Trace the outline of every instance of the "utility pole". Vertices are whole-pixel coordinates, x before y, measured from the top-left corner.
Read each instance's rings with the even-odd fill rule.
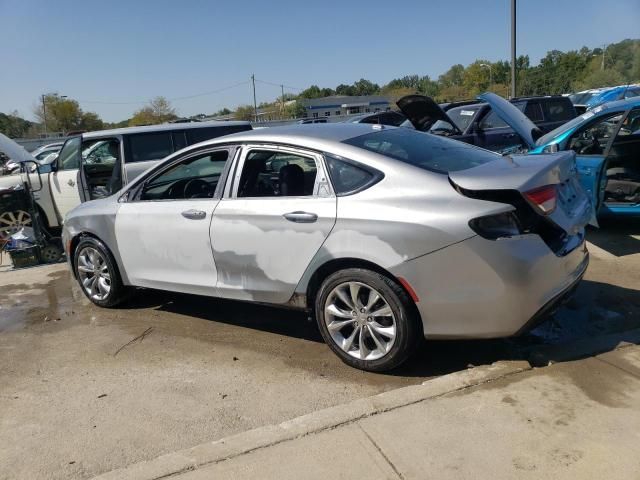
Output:
[[[46,114],[46,107],[45,94],[42,94],[41,96],[42,100],[43,112],[43,119],[44,133],[46,139],[47,133]]]
[[[282,99],[282,115],[284,115],[285,103],[284,91],[284,87],[282,83],[281,85]]]
[[[607,44],[604,44],[603,46],[602,57],[601,66],[601,70],[604,71],[605,65],[605,54],[607,46]]]
[[[510,95],[512,99],[516,97],[516,0],[511,0],[511,91]]]
[[[258,115],[256,98],[255,81],[255,75],[253,74],[252,73],[251,77],[253,89],[254,110],[254,121],[257,122],[258,120]]]

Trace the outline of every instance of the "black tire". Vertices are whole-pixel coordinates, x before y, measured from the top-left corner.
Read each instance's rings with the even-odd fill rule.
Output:
[[[324,280],[316,296],[315,305],[315,315],[318,326],[323,338],[336,355],[340,357],[342,361],[351,366],[363,370],[377,372],[387,371],[397,367],[407,360],[419,344],[423,335],[421,326],[415,305],[404,289],[392,279],[384,275],[370,270],[358,268],[350,268],[333,273]],[[354,357],[337,344],[330,333],[325,320],[325,306],[329,297],[336,287],[347,282],[358,282],[376,291],[390,307],[394,317],[396,330],[395,339],[388,352],[378,359],[366,360]]]
[[[93,237],[82,237],[74,252],[73,261],[74,272],[80,288],[87,298],[93,303],[101,307],[110,308],[116,307],[129,297],[131,289],[123,284],[115,260],[107,247],[99,240]],[[102,255],[110,277],[110,288],[108,293],[104,298],[100,299],[94,298],[83,286],[81,273],[79,270],[79,258],[87,248],[92,248]]]

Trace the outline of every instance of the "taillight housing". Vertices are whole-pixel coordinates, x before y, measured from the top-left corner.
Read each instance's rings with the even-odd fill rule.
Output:
[[[504,212],[498,214],[475,218],[469,221],[470,228],[483,238],[494,240],[501,238],[508,238],[522,234],[519,223],[513,212]]]
[[[555,210],[557,202],[557,189],[556,185],[548,185],[531,190],[524,193],[525,198],[543,214],[548,215]]]

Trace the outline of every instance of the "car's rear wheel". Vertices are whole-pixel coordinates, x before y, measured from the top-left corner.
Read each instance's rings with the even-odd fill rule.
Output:
[[[391,279],[379,273],[364,269],[354,268],[339,271],[327,277],[320,287],[315,304],[316,319],[323,338],[333,351],[346,363],[357,368],[370,371],[385,371],[395,368],[406,360],[417,346],[421,337],[421,331],[413,303],[401,286]]]
[[[18,210],[14,211],[5,211],[0,214],[0,240],[4,241],[8,241],[12,235],[18,232],[24,227],[30,227],[32,223],[31,215],[27,212],[22,210]]]
[[[78,282],[84,294],[95,304],[102,307],[115,307],[127,298],[128,288],[123,285],[114,259],[109,251],[101,241],[92,237],[84,237],[77,246],[74,255],[74,268]]]

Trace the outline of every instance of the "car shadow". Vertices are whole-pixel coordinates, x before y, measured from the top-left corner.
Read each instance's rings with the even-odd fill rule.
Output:
[[[640,329],[640,290],[625,288],[605,283],[583,280],[579,286],[573,298],[534,330],[520,336],[501,339],[481,340],[458,340],[422,341],[418,349],[407,362],[398,368],[381,375],[429,378],[459,371],[478,365],[486,365],[499,361],[528,360],[543,350],[549,361],[567,361],[585,356],[584,350],[578,351],[572,356],[569,349],[571,345],[590,340],[594,351],[585,355],[596,354],[615,349],[621,341],[640,343],[637,329]],[[264,332],[317,342],[324,342],[315,323],[305,312],[251,303],[145,289],[124,305],[125,309],[152,309]]]
[[[587,240],[603,250],[610,253],[615,256],[620,257],[640,253],[640,219],[608,220],[605,219],[600,221],[600,228],[590,228],[587,232]]]

